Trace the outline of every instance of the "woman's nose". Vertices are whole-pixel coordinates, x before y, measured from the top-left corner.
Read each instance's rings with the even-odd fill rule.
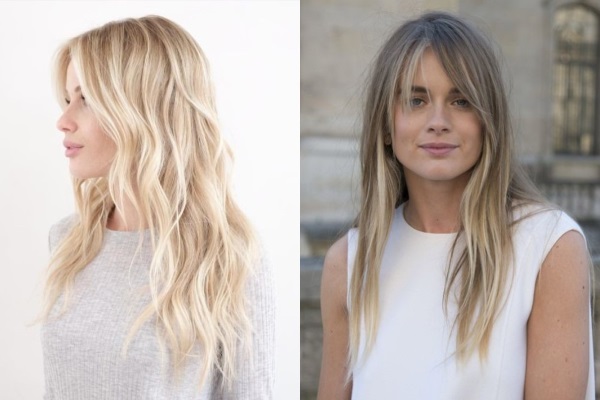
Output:
[[[70,115],[68,108],[66,109],[65,109],[63,113],[58,120],[56,125],[58,129],[59,130],[64,133],[72,133],[76,131],[77,127],[77,126],[74,120]]]
[[[429,117],[427,129],[429,133],[430,132],[438,134],[442,133],[449,132],[451,128],[451,125],[448,113],[444,105],[435,105],[431,110]]]

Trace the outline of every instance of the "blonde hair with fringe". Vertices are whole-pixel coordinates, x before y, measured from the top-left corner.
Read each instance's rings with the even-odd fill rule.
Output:
[[[253,231],[247,219],[233,199],[230,187],[231,151],[221,136],[217,119],[214,92],[207,61],[200,47],[188,33],[170,20],[155,15],[141,18],[115,21],[77,36],[63,45],[57,53],[54,79],[59,100],[64,105],[67,66],[71,63],[77,72],[86,101],[99,120],[102,128],[115,143],[117,151],[106,178],[73,179],[75,200],[79,218],[53,253],[46,283],[43,317],[48,318],[59,297],[64,294],[63,313],[66,309],[74,279],[100,251],[108,217],[123,197],[129,199],[149,230],[154,253],[149,272],[150,303],[133,324],[124,345],[124,353],[135,333],[145,322],[155,318],[160,323],[161,340],[168,344],[176,371],[189,356],[201,356],[204,368],[199,380],[201,386],[213,370],[219,371],[224,386],[230,387],[235,377],[235,358],[239,351],[247,351],[251,329],[244,291],[247,278],[257,261],[258,251]],[[144,226],[139,226],[141,242]]]
[[[349,375],[358,361],[362,342],[364,346],[363,358],[369,355],[377,333],[379,320],[379,271],[395,208],[410,198],[400,164],[389,145],[385,145],[385,136],[392,134],[394,109],[399,100],[408,105],[411,85],[425,49],[432,49],[451,80],[474,108],[482,124],[482,154],[473,169],[460,204],[460,228],[451,250],[443,296],[445,313],[451,300],[457,302],[457,314],[453,325],[456,330],[456,355],[461,362],[476,353],[485,360],[494,323],[502,304],[510,274],[512,247],[511,228],[514,224],[514,211],[520,204],[547,204],[514,159],[514,141],[506,95],[497,51],[485,36],[465,21],[448,13],[432,12],[404,24],[394,32],[381,49],[373,65],[366,91],[361,142],[361,205],[355,224],[359,229],[358,245],[349,285]],[[365,335],[360,337],[363,326]]]

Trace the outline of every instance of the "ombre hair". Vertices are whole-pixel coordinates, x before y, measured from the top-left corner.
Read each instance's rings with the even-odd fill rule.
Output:
[[[409,199],[402,168],[390,145],[386,145],[386,136],[393,135],[393,117],[396,104],[408,105],[412,83],[425,51],[430,50],[435,54],[449,78],[474,109],[482,125],[482,153],[472,170],[470,179],[461,199],[459,232],[452,246],[443,297],[446,314],[449,301],[456,301],[457,314],[453,325],[456,330],[456,351],[458,359],[463,361],[475,353],[485,360],[493,326],[501,307],[510,277],[513,246],[511,234],[517,207],[528,204],[546,204],[543,199],[514,158],[514,139],[498,53],[493,44],[477,29],[458,17],[442,12],[432,12],[405,23],[385,42],[374,63],[366,91],[361,142],[361,202],[356,224],[359,230],[358,247],[350,279],[349,294],[349,372],[358,363],[361,343],[365,344],[363,356],[368,356],[377,333],[379,320],[379,271],[395,208]],[[364,327],[365,337],[361,337],[361,327]]]
[[[44,315],[47,319],[59,296],[65,294],[64,312],[75,277],[100,251],[107,219],[116,207],[122,213],[120,199],[128,198],[150,232],[153,256],[149,271],[150,303],[133,324],[124,345],[124,352],[136,331],[149,319],[159,321],[161,337],[172,353],[174,366],[180,366],[189,357],[201,356],[204,368],[198,382],[202,385],[213,370],[221,373],[223,386],[230,386],[234,379],[235,357],[240,351],[246,351],[251,330],[245,285],[259,254],[254,234],[249,222],[232,197],[230,182],[231,151],[221,136],[216,112],[214,92],[207,61],[201,49],[191,35],[170,20],[155,15],[141,18],[115,21],[72,38],[61,47],[56,56],[54,80],[59,101],[65,105],[66,69],[71,63],[78,75],[86,100],[106,133],[116,144],[116,154],[106,177],[73,180],[76,205],[79,217],[52,255],[45,291]]]

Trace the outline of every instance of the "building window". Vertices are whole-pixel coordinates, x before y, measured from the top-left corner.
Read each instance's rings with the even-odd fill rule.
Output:
[[[554,18],[554,41],[555,45],[553,99],[553,108],[554,150],[556,154],[583,155],[600,155],[600,145],[597,133],[598,122],[597,104],[598,70],[599,66],[598,57],[598,31],[599,19],[597,14],[589,8],[581,5],[571,5],[557,9]]]

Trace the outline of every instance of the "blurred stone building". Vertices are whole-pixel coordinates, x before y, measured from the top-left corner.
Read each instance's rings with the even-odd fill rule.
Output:
[[[576,1],[530,0],[301,0],[301,298],[302,399],[315,398],[319,371],[321,335],[319,301],[320,274],[324,252],[334,239],[343,234],[354,218],[358,201],[358,137],[363,86],[373,57],[385,39],[400,23],[426,10],[447,10],[469,18],[498,43],[503,52],[513,117],[518,139],[518,156],[548,197],[563,207],[583,225],[597,266],[600,236],[600,116],[598,99],[600,91],[600,0]]]

